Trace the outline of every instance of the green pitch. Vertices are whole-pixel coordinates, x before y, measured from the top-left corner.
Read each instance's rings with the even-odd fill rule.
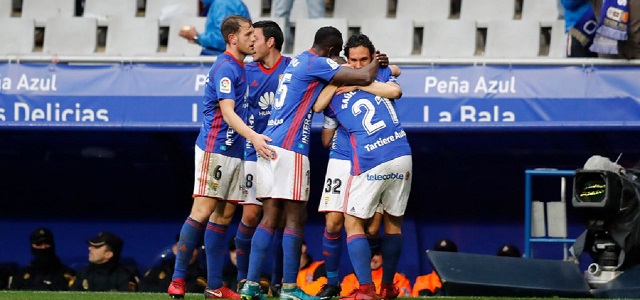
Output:
[[[15,300],[104,300],[170,300],[169,296],[163,293],[131,293],[109,292],[39,292],[17,291],[0,291],[0,299]],[[429,297],[427,298],[398,298],[398,300],[419,299],[431,299],[454,300],[504,300],[510,298],[492,297]],[[203,294],[193,294],[187,293],[185,300],[190,300],[203,299]],[[523,300],[540,300],[545,298],[517,298]],[[547,298],[556,300],[567,299],[569,298]],[[575,297],[570,299],[576,300]],[[276,298],[271,298],[275,300]]]

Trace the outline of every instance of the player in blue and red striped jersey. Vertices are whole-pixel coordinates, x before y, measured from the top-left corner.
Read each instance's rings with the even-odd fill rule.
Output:
[[[296,286],[297,275],[299,267],[304,226],[306,219],[306,205],[309,194],[309,150],[312,112],[311,106],[322,89],[330,80],[361,85],[367,85],[373,81],[377,73],[378,63],[374,63],[359,70],[343,68],[327,57],[336,55],[340,52],[342,44],[342,35],[335,27],[321,27],[316,33],[312,48],[296,56],[285,70],[274,101],[271,115],[264,133],[273,140],[271,144],[275,151],[272,160],[258,158],[258,167],[257,198],[263,198],[263,217],[253,237],[247,282],[241,291],[242,298],[246,300],[264,297],[257,288],[261,267],[275,229],[279,224],[280,216],[284,213],[286,221],[283,237],[283,284],[280,299],[319,299],[305,293]]]
[[[398,297],[398,292],[393,283],[393,275],[390,280],[384,275],[395,274],[401,249],[401,225],[411,185],[410,175],[412,170],[411,151],[404,131],[396,115],[394,103],[388,99],[359,89],[332,96],[338,85],[331,84],[323,92],[314,106],[315,112],[320,112],[328,105],[327,113],[329,117],[335,116],[342,126],[348,131],[351,148],[351,173],[347,185],[343,209],[347,234],[347,246],[354,269],[361,287],[347,298],[354,299],[376,299],[376,289],[371,277],[371,269],[370,265],[371,253],[365,232],[367,222],[375,215],[378,205],[382,205],[384,213],[385,234],[382,244],[382,249],[385,265],[380,295],[381,299],[392,299]],[[383,82],[396,80],[390,75],[389,68],[379,70],[378,80]]]
[[[224,20],[220,28],[228,49],[219,56],[209,72],[204,93],[204,120],[195,146],[195,177],[192,209],[180,232],[174,275],[167,291],[172,298],[183,298],[185,293],[184,276],[193,250],[203,235],[206,248],[208,280],[204,295],[206,299],[217,298],[240,298],[237,293],[222,284],[222,272],[226,240],[225,233],[235,210],[236,203],[242,199],[241,187],[243,178],[242,161],[244,156],[245,138],[251,141],[259,154],[268,157],[272,150],[267,144],[269,138],[254,131],[245,124],[246,112],[246,99],[248,92],[243,61],[246,55],[252,54],[255,39],[251,20],[235,15]]]
[[[255,132],[262,133],[266,127],[271,112],[271,108],[281,76],[292,58],[280,54],[284,40],[283,33],[278,24],[272,21],[265,20],[253,23],[255,38],[253,60],[245,66],[249,88],[249,95],[248,99],[249,109],[247,123]],[[258,179],[256,175],[257,154],[252,144],[248,140],[245,151],[244,174],[245,199],[242,203],[243,212],[236,235],[238,282],[246,279],[249,263],[249,256],[251,248],[251,240],[262,215],[262,202],[256,199],[256,183]],[[282,247],[274,247],[274,267],[271,280],[273,287],[280,284],[282,277]],[[274,243],[281,245],[283,229],[279,228],[274,233]]]
[[[350,172],[350,161],[351,154],[348,131],[333,118],[328,117],[325,112],[325,121],[323,126],[322,135],[323,144],[331,143],[331,149],[325,177],[325,184],[319,206],[318,211],[325,213],[325,228],[322,241],[324,258],[328,281],[317,295],[322,299],[327,299],[341,295],[341,290],[338,277],[340,258],[342,250],[342,231],[344,223],[343,208],[344,196],[346,192],[346,185]],[[374,61],[375,47],[367,36],[363,34],[354,34],[348,40],[344,49],[349,65],[357,69],[364,67]],[[395,99],[401,97],[402,91],[394,76],[400,75],[400,69],[392,64],[389,68],[393,76],[385,80],[378,75],[377,81],[368,86],[361,87],[353,86],[342,86],[338,92],[348,92],[359,88],[379,96]],[[372,250],[380,248],[379,230],[383,212],[381,205],[366,230]],[[316,102],[313,109],[317,111],[316,106],[320,104]]]

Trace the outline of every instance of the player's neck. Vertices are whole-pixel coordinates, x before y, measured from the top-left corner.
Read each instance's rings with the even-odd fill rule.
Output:
[[[238,61],[243,62],[246,56],[245,54],[244,54],[236,48],[234,47],[227,47],[226,51],[228,52],[235,57]]]
[[[267,69],[270,69],[275,66],[275,65],[280,59],[282,55],[279,51],[271,51],[268,56],[264,58],[261,62],[262,66]]]

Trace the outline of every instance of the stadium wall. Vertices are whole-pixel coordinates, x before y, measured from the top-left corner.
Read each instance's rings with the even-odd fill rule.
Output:
[[[29,262],[28,233],[40,225],[54,230],[58,254],[70,265],[86,262],[87,248],[85,240],[105,229],[119,234],[125,239],[124,255],[135,258],[142,273],[156,260],[159,252],[171,244],[190,208],[193,170],[193,145],[200,123],[202,88],[211,61],[150,58],[59,58],[55,63],[41,57],[29,58],[6,58],[0,65],[0,167],[4,175],[0,185],[0,243],[11,246],[0,252],[0,261],[13,261],[23,265]],[[615,159],[622,152],[621,164],[632,167],[640,157],[640,118],[637,62],[600,60],[539,60],[514,62],[505,60],[400,61],[403,98],[397,101],[398,113],[411,142],[414,158],[413,189],[405,220],[403,253],[399,268],[412,279],[431,270],[423,252],[441,237],[456,241],[461,252],[494,254],[502,243],[511,243],[524,250],[524,170],[534,168],[577,169],[594,153]],[[306,238],[311,254],[318,260],[321,256],[321,235],[324,219],[316,211],[325,171],[328,152],[321,147],[319,138],[312,138],[312,192]],[[541,178],[534,181],[534,200],[556,201],[560,199],[558,178]],[[557,245],[534,245],[534,257],[562,259],[562,248]],[[569,209],[569,237],[576,237],[582,230],[579,218]],[[346,250],[342,259],[343,275],[351,271]],[[322,119],[317,116],[311,126],[315,133],[319,130]],[[235,232],[235,222],[229,229],[230,238]]]

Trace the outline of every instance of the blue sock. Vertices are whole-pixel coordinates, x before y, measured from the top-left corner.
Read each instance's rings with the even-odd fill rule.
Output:
[[[272,248],[273,262],[272,279],[271,284],[281,284],[283,275],[283,249],[282,242],[283,238],[284,228],[278,228],[275,232],[273,238],[273,246]]]
[[[382,239],[382,246],[383,270],[382,283],[392,283],[398,266],[398,261],[401,254],[402,248],[402,234],[385,234]]]
[[[354,272],[359,281],[360,285],[372,283],[372,274],[370,265],[371,257],[371,251],[367,240],[365,234],[355,234],[347,237],[347,243],[348,251],[354,270]]]
[[[185,279],[188,266],[194,249],[202,238],[205,225],[189,217],[188,216],[181,229],[178,244],[178,251],[176,257],[175,265],[174,269],[175,269],[172,280],[180,278],[181,279]]]
[[[262,269],[266,254],[271,242],[274,231],[274,229],[266,226],[261,223],[257,228],[254,235],[252,239],[250,255],[250,262],[247,276],[247,280],[258,283],[260,280]]]
[[[368,237],[368,241],[371,252],[377,253],[381,253],[381,240],[379,236],[375,236],[377,237],[369,238]]]
[[[342,248],[341,232],[329,232],[325,229],[322,242],[323,250],[323,254],[325,261],[325,266],[327,273],[328,284],[335,285],[339,285],[339,269],[340,259]]]
[[[240,281],[247,278],[247,275],[249,266],[249,262],[251,247],[251,240],[254,234],[256,227],[250,227],[245,225],[244,223],[240,222],[237,230],[235,239],[236,247],[237,268],[238,272],[237,276],[237,280]]]
[[[207,284],[208,288],[217,289],[223,286],[222,277],[223,265],[226,247],[228,244],[226,241],[226,234],[227,226],[208,222],[205,234],[205,243],[207,266]]]
[[[283,261],[283,284],[296,284],[300,264],[301,250],[303,239],[303,232],[289,228],[285,228],[283,236],[283,250],[285,254]]]

